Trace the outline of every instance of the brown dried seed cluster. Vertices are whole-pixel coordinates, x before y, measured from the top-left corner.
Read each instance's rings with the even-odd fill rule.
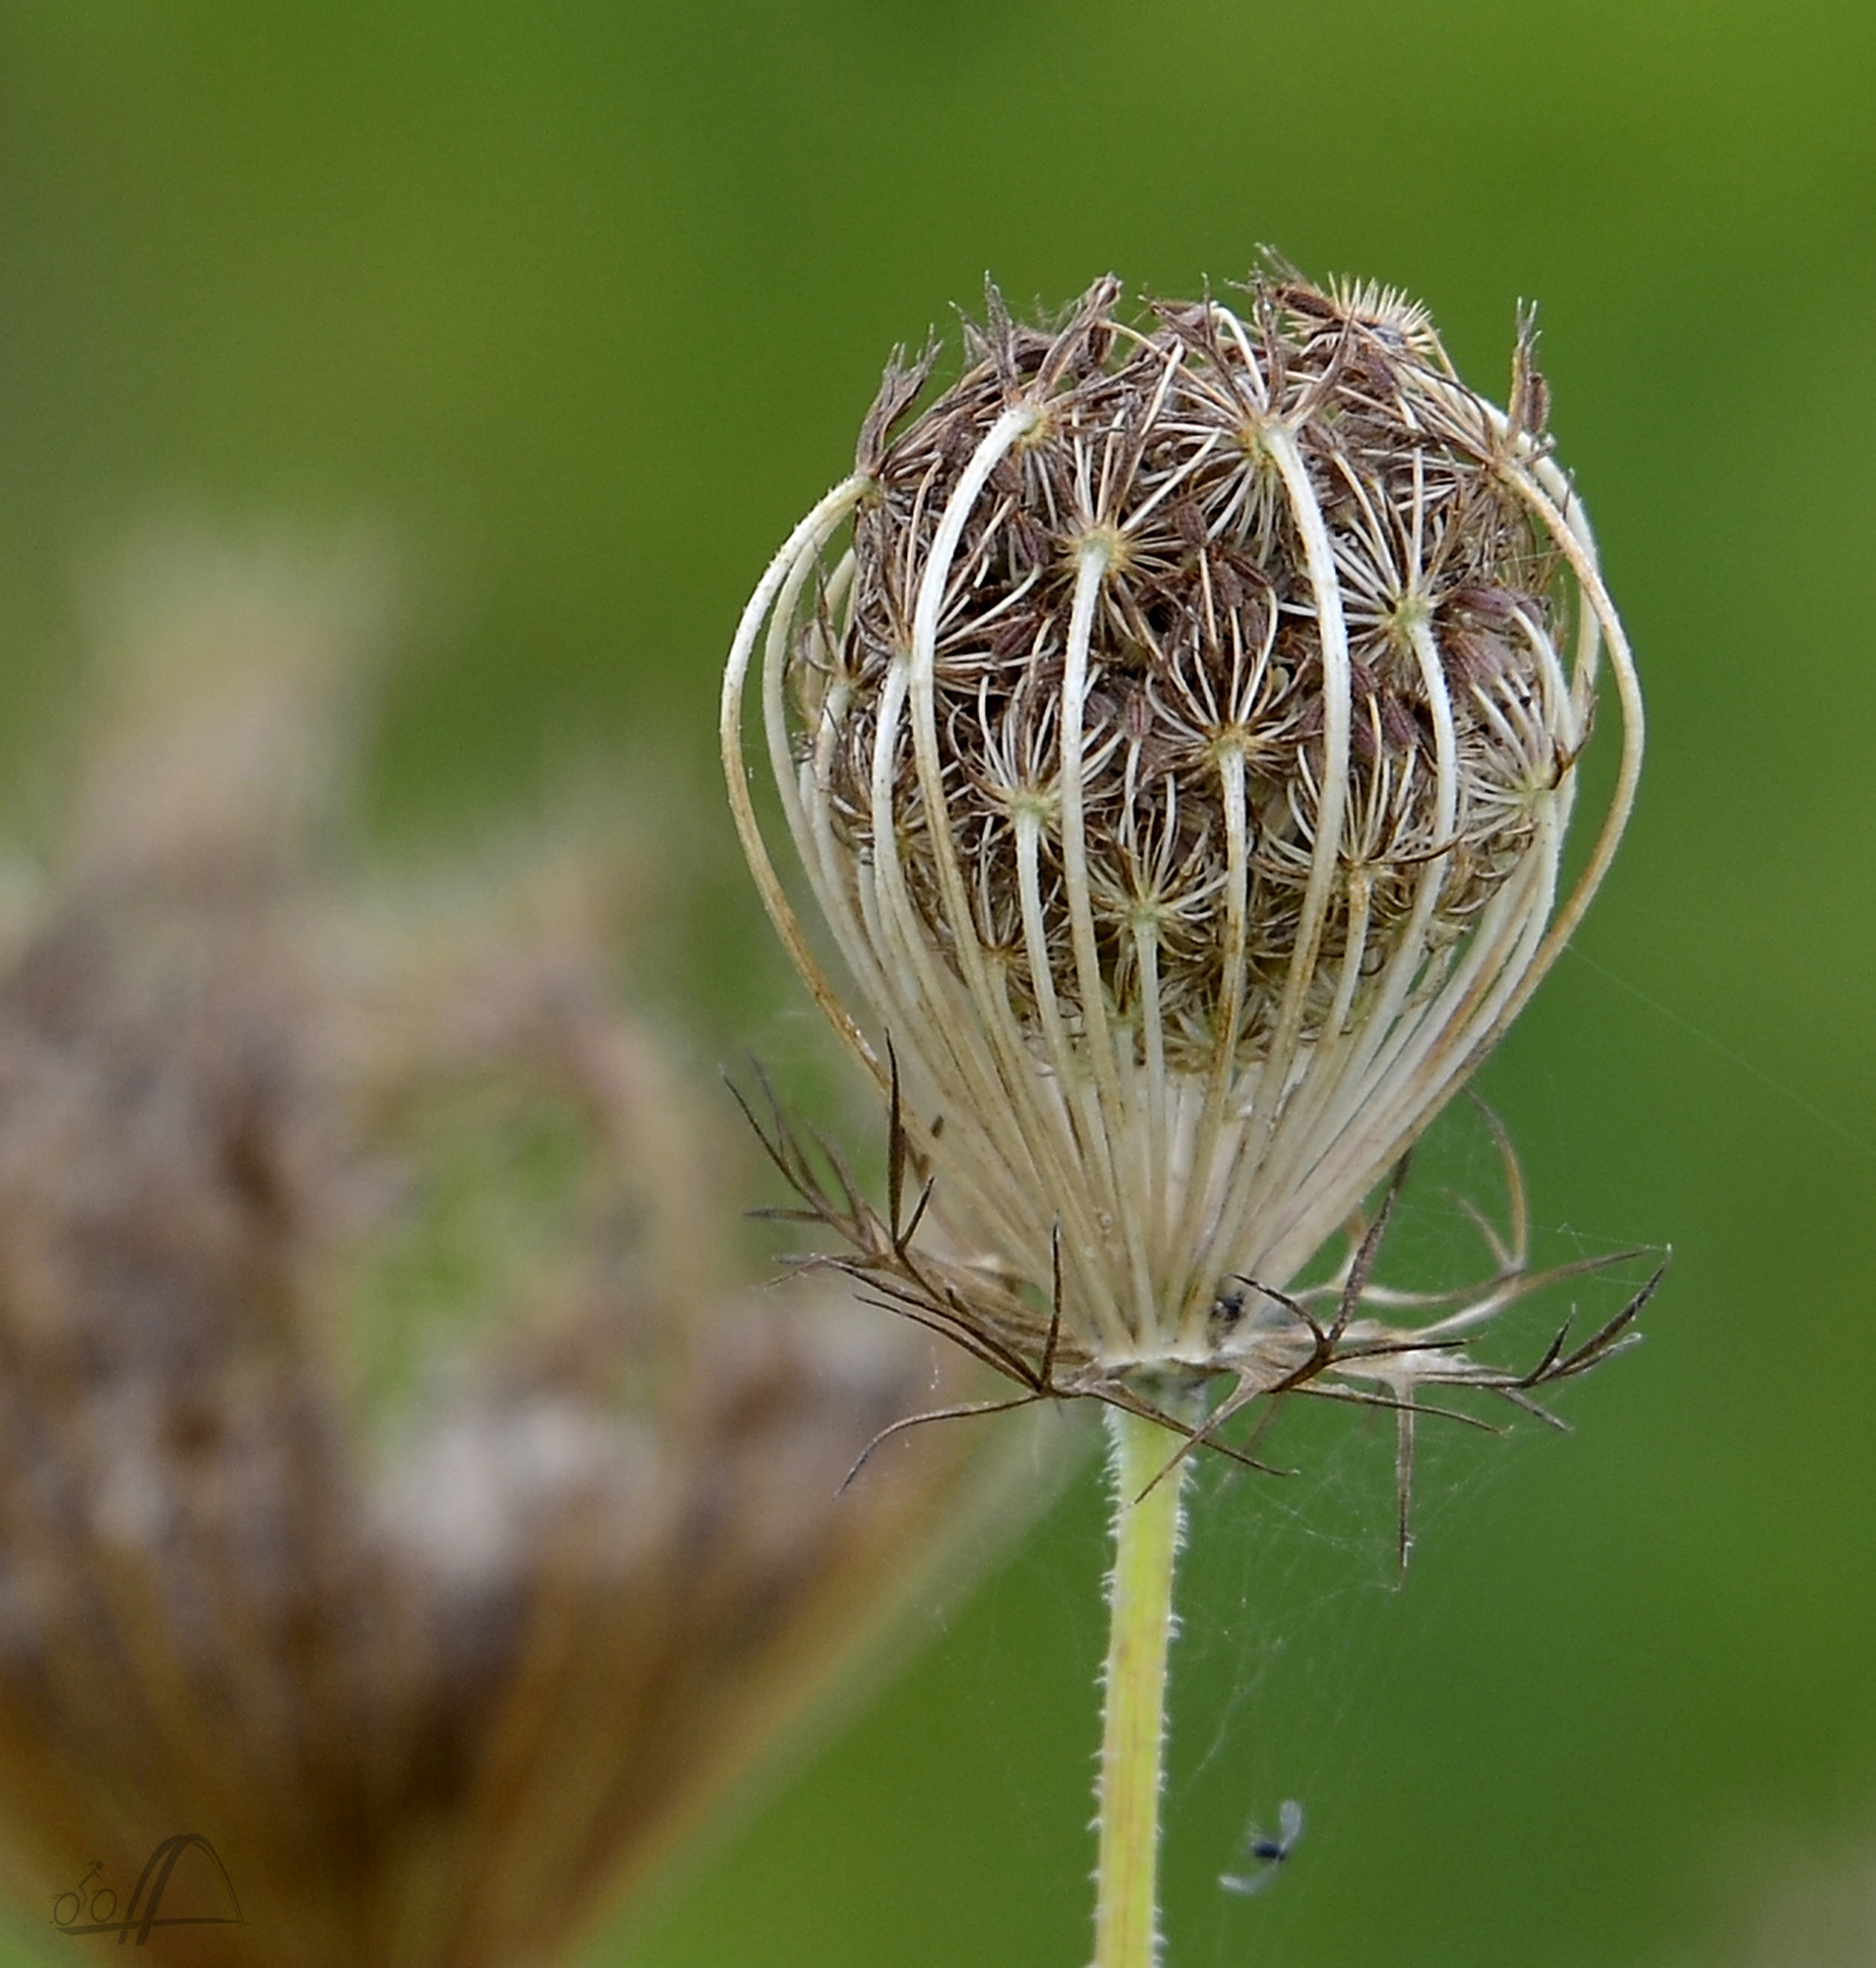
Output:
[[[541,1968],[570,1958],[613,1892],[641,1878],[956,1536],[988,1542],[978,1442],[938,1434],[842,1495],[855,1452],[933,1385],[930,1348],[877,1324],[828,1280],[748,1299],[719,1280],[737,1191],[660,1042],[610,1002],[612,856],[562,845],[501,893],[473,887],[468,914],[342,890],[328,863],[352,629],[371,569],[222,551],[163,534],[129,572],[116,711],[87,755],[53,889],[0,920],[0,1888],[34,1925],[69,1923],[46,1959],[89,1954],[69,1922],[161,1913],[135,1934],[138,1960],[180,1968]],[[426,1334],[435,1375],[369,1430],[354,1384],[387,1355],[385,1327]],[[231,1908],[199,1854],[139,1903],[131,1892],[158,1840],[195,1830],[219,1853],[245,1925],[171,1925]]]
[[[1018,817],[1041,823],[1041,906],[1056,1000],[1070,1019],[1079,1010],[1062,834],[1061,692],[1079,555],[1094,540],[1109,556],[1090,636],[1080,795],[1102,985],[1122,1022],[1139,1007],[1142,943],[1151,948],[1169,1063],[1211,1059],[1224,989],[1229,772],[1242,775],[1249,886],[1247,965],[1233,1050],[1251,1059],[1268,1043],[1300,934],[1325,777],[1323,575],[1266,435],[1289,432],[1323,521],[1347,641],[1351,730],[1340,859],[1305,1009],[1304,1037],[1320,1029],[1350,953],[1371,980],[1402,942],[1429,862],[1445,863],[1425,946],[1450,949],[1532,843],[1535,805],[1570,765],[1554,716],[1562,585],[1556,549],[1501,475],[1508,446],[1540,436],[1542,386],[1521,339],[1510,423],[1459,382],[1423,313],[1388,292],[1259,281],[1241,321],[1206,304],[1157,304],[1142,327],[1118,317],[1119,282],[1099,282],[1059,329],[1014,324],[993,295],[987,326],[970,329],[964,375],[907,422],[932,363],[892,367],[862,434],[860,465],[877,488],[855,518],[852,594],[824,598],[796,641],[790,677],[805,729],[819,733],[833,828],[848,853],[871,859],[887,783],[890,823],[912,901],[940,949],[956,952],[908,720],[896,720],[885,761],[875,760],[882,698],[911,646],[914,601],[950,495],[997,418],[1021,398],[1043,412],[972,505],[949,572],[935,647],[936,720],[952,841],[968,880],[973,928],[1026,1023],[1038,1017],[1038,986],[1019,912]],[[1451,711],[1457,799],[1442,824],[1431,663]]]

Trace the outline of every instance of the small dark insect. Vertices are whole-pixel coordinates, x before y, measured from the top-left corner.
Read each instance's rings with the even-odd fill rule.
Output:
[[[1280,1832],[1274,1836],[1253,1825],[1245,1836],[1245,1856],[1254,1869],[1243,1874],[1221,1876],[1220,1883],[1226,1890],[1244,1896],[1255,1895],[1264,1889],[1291,1856],[1302,1832],[1304,1817],[1302,1807],[1295,1800],[1286,1800],[1280,1808]]]
[[[1241,1283],[1234,1281],[1219,1291],[1210,1309],[1209,1323],[1214,1336],[1229,1332],[1237,1326],[1242,1317],[1247,1289]]]

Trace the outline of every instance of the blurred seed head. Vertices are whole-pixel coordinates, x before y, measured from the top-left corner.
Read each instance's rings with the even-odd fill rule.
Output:
[[[1811,1968],[1811,1964],[1863,1962],[1876,1957],[1876,1852],[1866,1834],[1858,1841],[1820,1840],[1813,1828],[1800,1838],[1791,1826],[1756,1823],[1713,1853],[1706,1944],[1666,1955],[1675,1968],[1710,1959],[1726,1968]]]
[[[382,572],[356,555],[235,554],[171,537],[126,584],[108,705],[78,777],[60,867],[0,969],[0,1867],[34,1917],[98,1857],[122,1899],[157,1841],[183,1830],[210,1836],[240,1892],[246,1927],[154,1931],[154,1959],[292,1964],[554,1961],[776,1735],[982,1501],[964,1444],[933,1442],[837,1497],[858,1445],[932,1385],[931,1357],[809,1281],[781,1305],[744,1300],[716,1256],[735,1243],[734,1187],[662,1044],[612,1004],[603,893],[581,856],[537,857],[523,882],[449,921],[412,894],[364,896],[333,874],[334,789],[362,647],[384,616]],[[386,1329],[441,1313],[482,1324],[404,1376],[413,1391],[389,1403]]]
[[[902,1216],[867,1221],[778,1138],[792,1181],[917,1315],[953,1331],[1028,1387],[1154,1406],[1166,1387],[1224,1373],[1245,1399],[1344,1370],[1394,1400],[1452,1376],[1451,1334],[1423,1348],[1359,1315],[1367,1281],[1359,1228],[1323,1326],[1284,1287],[1400,1158],[1510,1022],[1589,903],[1626,820],[1640,760],[1640,697],[1580,502],[1553,459],[1530,321],[1520,324],[1506,410],[1461,383],[1423,310],[1387,289],[1309,284],[1282,268],[1256,277],[1243,304],[1153,302],[1133,319],[1107,278],[1055,325],[1015,323],[993,291],[956,382],[932,396],[933,356],[893,363],[861,431],[856,469],[796,529],[747,609],[725,680],[723,741],[733,805],[767,906],[823,1009],[890,1099],[903,1171],[931,1181],[917,1265]],[[743,761],[743,694],[756,668],[767,764],[810,889],[866,1010],[851,1013],[819,963],[772,867]],[[1605,655],[1623,713],[1615,785],[1586,864],[1566,883],[1563,846]]]

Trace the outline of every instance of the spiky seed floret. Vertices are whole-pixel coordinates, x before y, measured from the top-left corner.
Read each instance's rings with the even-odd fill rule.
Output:
[[[1086,307],[1054,338],[1000,324],[976,336],[967,374],[880,451],[855,527],[854,581],[839,623],[818,614],[799,635],[790,673],[804,731],[833,725],[823,790],[837,841],[857,859],[874,852],[876,779],[884,767],[896,851],[924,926],[954,964],[961,925],[950,919],[909,724],[879,739],[894,671],[911,649],[918,584],[959,478],[1018,390],[1048,372],[1060,376],[1037,431],[997,462],[950,557],[931,667],[950,831],[972,865],[969,924],[1025,1020],[1040,1027],[1045,987],[1068,1021],[1081,1018],[1060,817],[1061,705],[1078,566],[1092,545],[1107,559],[1085,660],[1079,783],[1099,981],[1120,1019],[1145,1010],[1140,929],[1152,928],[1158,1005],[1173,1065],[1202,1068],[1213,1052],[1227,947],[1217,930],[1231,845],[1223,776],[1241,770],[1249,875],[1247,987],[1226,1041],[1242,1058],[1269,1044],[1298,947],[1320,822],[1328,676],[1306,546],[1269,464],[1264,433],[1289,427],[1329,530],[1348,640],[1349,786],[1339,868],[1314,957],[1322,986],[1305,1004],[1305,1038],[1338,1009],[1335,979],[1351,959],[1359,980],[1341,1017],[1355,1020],[1412,921],[1430,862],[1444,874],[1423,935],[1450,945],[1530,848],[1540,823],[1531,792],[1556,785],[1581,737],[1554,649],[1562,634],[1558,550],[1497,469],[1504,442],[1485,405],[1456,386],[1422,317],[1360,288],[1347,309],[1293,281],[1262,296],[1260,345],[1223,332],[1211,308],[1165,308],[1151,332],[1120,333],[1104,309]],[[1017,907],[1027,812],[1037,813],[1041,938],[1029,946]]]

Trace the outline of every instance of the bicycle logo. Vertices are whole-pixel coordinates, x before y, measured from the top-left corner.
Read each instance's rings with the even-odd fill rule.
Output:
[[[157,1927],[245,1923],[231,1879],[212,1844],[199,1833],[180,1833],[163,1840],[152,1852],[141,1872],[123,1916],[118,1917],[118,1895],[102,1877],[102,1861],[94,1861],[76,1886],[54,1897],[51,1923],[66,1935],[114,1934],[120,1945],[135,1937],[138,1946],[147,1944],[151,1931]],[[179,1860],[192,1850],[203,1853],[212,1868],[231,1911],[216,1913],[164,1913],[159,1911]]]

